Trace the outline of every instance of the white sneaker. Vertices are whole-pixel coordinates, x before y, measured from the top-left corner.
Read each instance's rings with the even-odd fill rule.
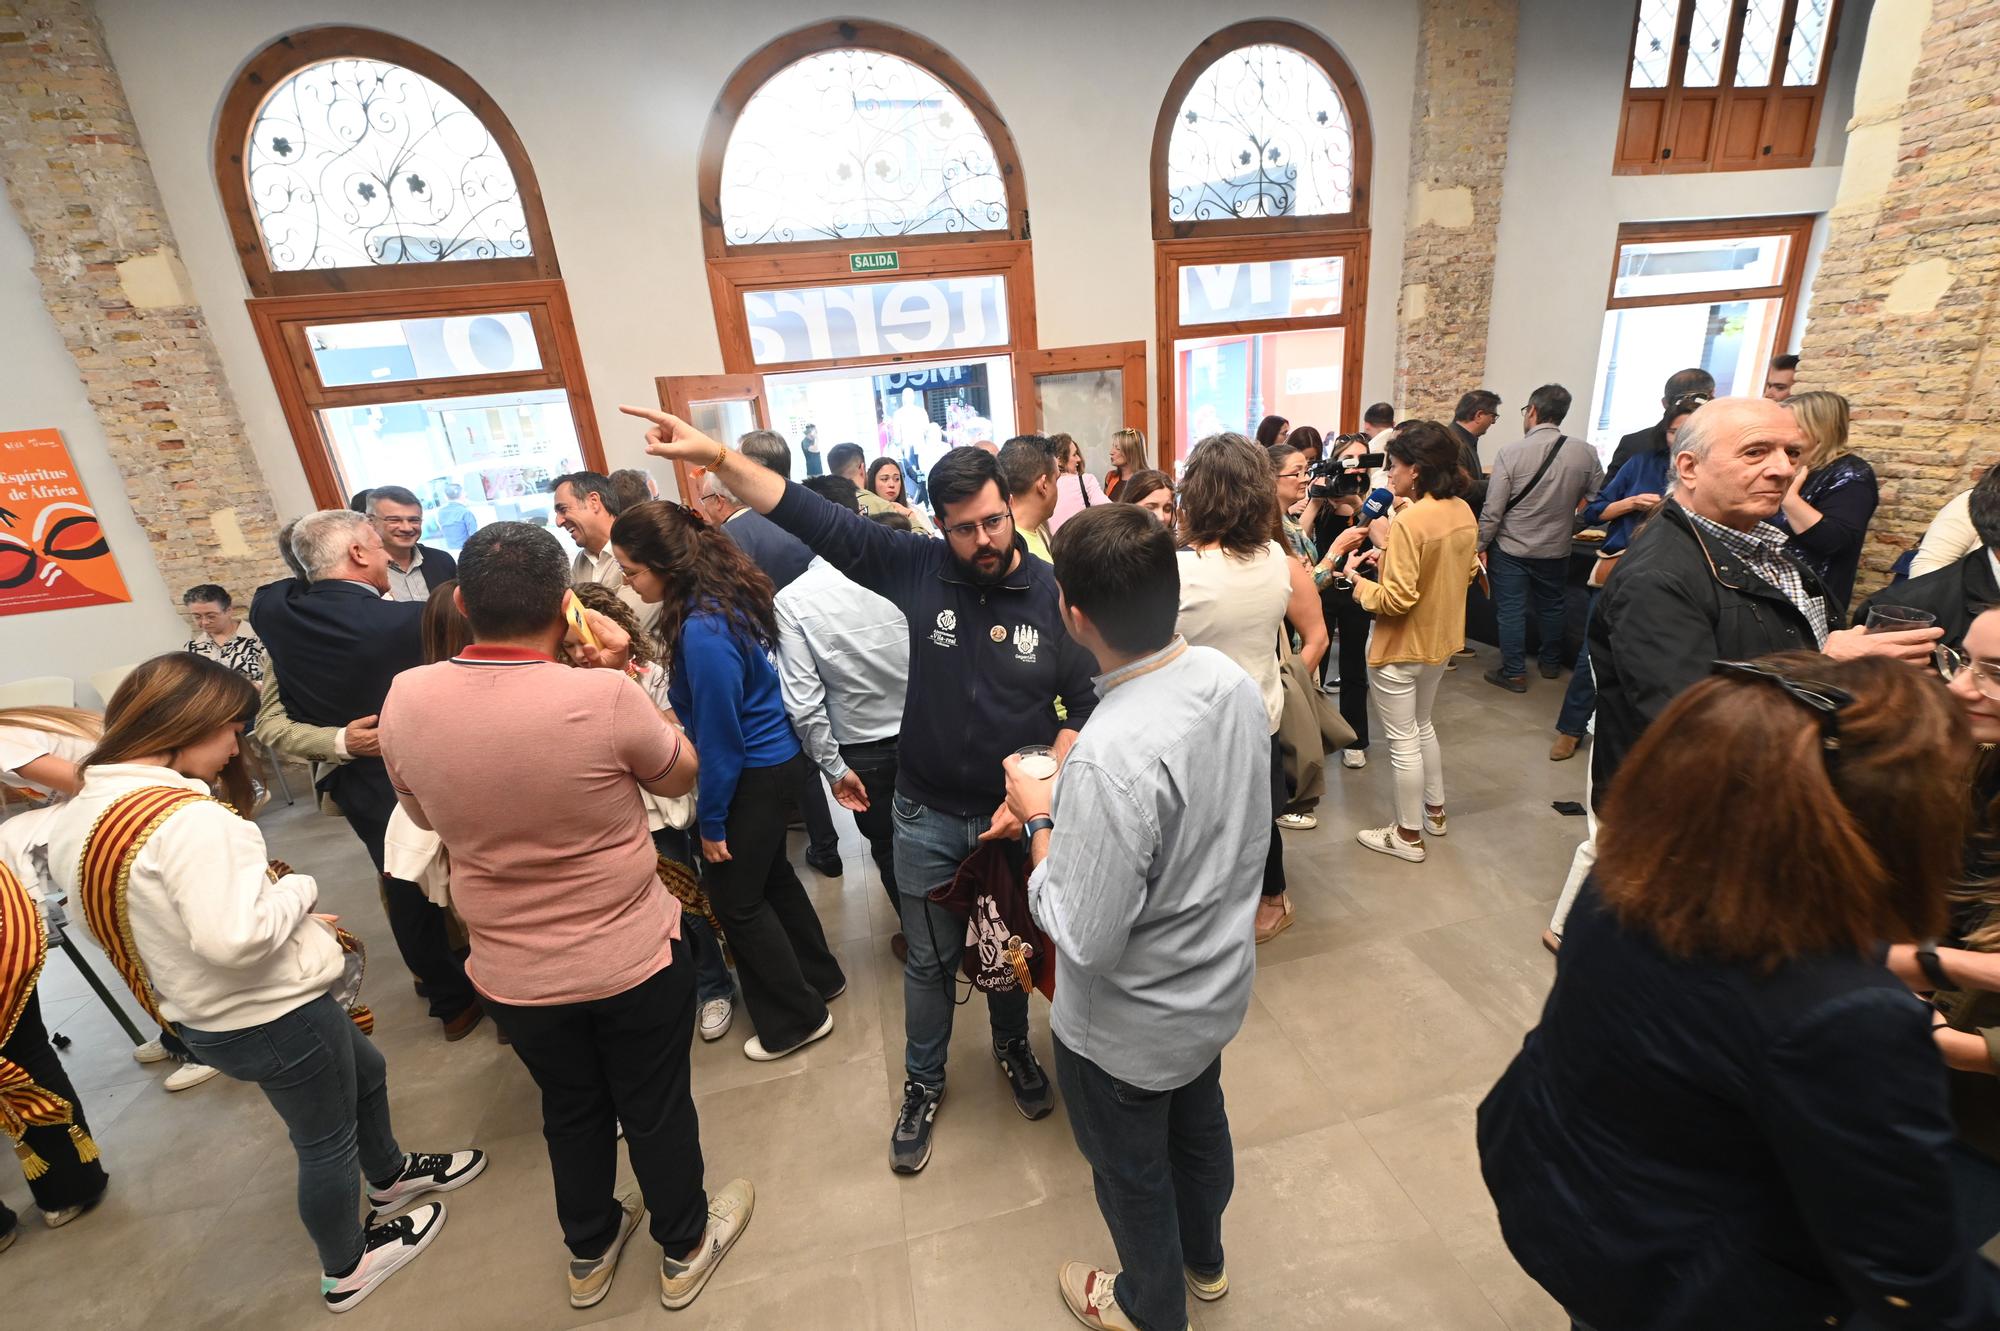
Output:
[[[218,1069],[212,1066],[190,1062],[181,1064],[175,1071],[165,1078],[162,1084],[167,1091],[175,1092],[198,1086],[218,1075]]]
[[[773,1061],[803,1049],[808,1045],[830,1035],[834,1027],[833,1019],[830,1013],[818,1028],[796,1044],[786,1049],[774,1052],[766,1049],[759,1036],[753,1036],[744,1044],[744,1054],[753,1061]]]
[[[1432,835],[1441,837],[1447,835],[1447,816],[1443,813],[1432,814],[1427,807],[1424,814],[1425,830]]]
[[[395,1180],[385,1188],[368,1188],[368,1202],[373,1212],[386,1214],[400,1208],[417,1197],[429,1193],[455,1190],[476,1178],[486,1168],[487,1156],[477,1149],[449,1153],[415,1153],[406,1155],[404,1168]]]
[[[1278,827],[1285,830],[1313,830],[1319,825],[1315,814],[1305,812],[1279,814],[1274,821]]]
[[[150,1064],[166,1060],[170,1056],[160,1040],[155,1039],[136,1046],[132,1051],[133,1060],[141,1064]]]
[[[1401,836],[1397,826],[1393,823],[1385,827],[1361,830],[1357,834],[1357,840],[1367,848],[1412,862],[1421,863],[1426,859],[1426,851],[1422,842],[1410,843]]]
[[[720,1038],[727,1032],[733,1021],[733,1002],[729,997],[706,1001],[699,1006],[699,1030],[702,1040],[711,1042]]]
[[[701,1249],[690,1261],[683,1262],[663,1254],[661,1270],[661,1297],[663,1305],[670,1309],[684,1308],[694,1300],[748,1224],[754,1209],[755,1190],[748,1180],[738,1178],[710,1197],[707,1225],[703,1235]]]
[[[369,1225],[364,1232],[364,1253],[354,1270],[344,1277],[322,1276],[322,1299],[329,1312],[342,1313],[352,1309],[387,1278],[419,1255],[435,1238],[447,1216],[443,1202],[432,1201],[379,1225]]]
[[[1341,753],[1341,763],[1344,768],[1352,770],[1359,770],[1366,767],[1366,751],[1355,749],[1344,749]]]

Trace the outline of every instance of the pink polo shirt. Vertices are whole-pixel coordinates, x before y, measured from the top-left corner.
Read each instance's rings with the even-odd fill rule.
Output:
[[[683,741],[639,686],[616,671],[570,667],[519,649],[473,646],[454,659],[398,674],[380,713],[383,756],[405,811],[438,833],[451,859],[451,898],[472,939],[467,971],[478,991],[501,1003],[528,1006],[586,1001],[625,992],[671,962],[671,940],[680,937],[680,903],[660,884],[639,783],[662,778],[681,758]]]

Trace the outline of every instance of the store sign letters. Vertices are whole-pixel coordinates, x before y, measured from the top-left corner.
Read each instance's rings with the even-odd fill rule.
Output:
[[[991,275],[748,292],[743,295],[754,363],[762,365],[959,350],[1003,344],[1008,340],[1004,279]]]

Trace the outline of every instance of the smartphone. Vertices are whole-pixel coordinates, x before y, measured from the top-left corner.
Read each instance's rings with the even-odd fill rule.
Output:
[[[572,626],[583,643],[593,649],[597,649],[598,643],[590,629],[581,603],[572,589],[564,593],[563,611],[566,621]]]

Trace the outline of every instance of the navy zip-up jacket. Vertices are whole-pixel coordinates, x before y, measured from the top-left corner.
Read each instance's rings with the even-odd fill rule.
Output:
[[[1017,567],[1000,583],[982,586],[968,576],[943,539],[885,528],[790,482],[782,499],[767,516],[855,582],[897,604],[908,620],[911,650],[899,750],[897,792],[911,800],[956,816],[986,817],[1005,799],[1003,760],[1021,746],[1052,743],[1060,728],[1080,729],[1095,706],[1095,660],[1063,629],[1052,567],[1030,555],[1016,534]],[[1069,714],[1059,723],[1053,705],[1060,695]]]

